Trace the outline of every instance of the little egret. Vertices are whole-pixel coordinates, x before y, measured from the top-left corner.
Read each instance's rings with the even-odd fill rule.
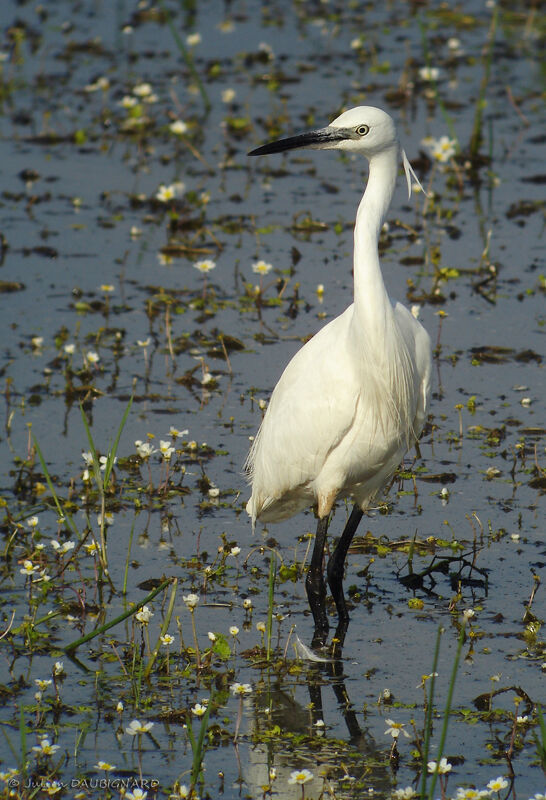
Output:
[[[329,517],[336,499],[351,498],[355,505],[327,566],[327,577],[339,618],[337,637],[343,641],[349,618],[342,586],[345,558],[361,517],[379,491],[388,483],[406,452],[418,439],[425,421],[430,386],[431,352],[429,334],[404,306],[389,298],[383,281],[378,252],[378,238],[394,193],[400,157],[404,167],[410,196],[412,176],[417,179],[399,142],[393,119],[379,108],[362,106],[348,110],[324,128],[268,143],[248,153],[252,156],[276,153],[298,148],[335,149],[364,155],[369,161],[369,179],[357,212],[354,233],[354,301],[342,314],[327,324],[296,353],[278,381],[244,467],[253,488],[246,508],[253,521],[277,522],[313,505],[319,518],[311,561],[306,578],[306,590],[315,625],[314,645],[324,644],[329,626],[325,607],[326,589],[323,573],[323,560]]]

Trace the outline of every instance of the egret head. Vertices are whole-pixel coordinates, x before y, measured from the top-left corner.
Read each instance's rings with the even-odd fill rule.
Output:
[[[398,140],[395,126],[391,117],[379,108],[368,106],[359,106],[345,112],[332,121],[327,127],[303,133],[266,144],[250,152],[249,155],[263,155],[281,152],[292,149],[308,148],[315,149],[338,149],[360,153],[368,157],[387,149],[398,147]]]
[[[394,152],[396,157],[401,154],[408,184],[408,190],[411,190],[410,176],[418,181],[403,150],[400,146],[394,121],[384,110],[370,106],[358,106],[343,113],[335,119],[326,127],[306,132],[268,143],[249,152],[249,156],[266,155],[302,148],[317,149],[337,149],[361,154],[370,159],[379,154],[388,151]]]

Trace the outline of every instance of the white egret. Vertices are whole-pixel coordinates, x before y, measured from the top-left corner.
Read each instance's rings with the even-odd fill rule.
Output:
[[[328,583],[339,615],[338,635],[343,639],[349,619],[342,586],[345,559],[352,539],[363,513],[380,490],[386,485],[409,448],[416,442],[424,426],[430,385],[431,351],[429,334],[404,306],[390,299],[385,288],[378,255],[378,238],[393,196],[400,157],[405,170],[409,195],[412,176],[417,179],[399,142],[393,119],[379,108],[362,106],[344,112],[326,127],[265,144],[248,155],[265,155],[298,148],[337,149],[364,155],[369,161],[369,178],[357,212],[354,233],[354,302],[339,316],[327,324],[296,353],[277,382],[259,430],[244,465],[253,489],[246,507],[254,525],[258,519],[266,523],[283,520],[312,505],[319,516],[314,546],[306,581],[307,594],[315,624],[314,644],[323,644],[329,628],[325,607],[326,589],[323,573],[323,557],[329,518],[336,499],[351,498],[355,505],[327,566]]]

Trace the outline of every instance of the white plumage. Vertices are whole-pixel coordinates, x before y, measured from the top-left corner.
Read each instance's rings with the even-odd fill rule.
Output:
[[[314,505],[320,522],[307,587],[316,626],[316,638],[323,640],[327,623],[325,611],[317,606],[324,601],[325,590],[322,574],[322,555],[328,517],[337,498],[352,498],[358,511],[362,513],[391,477],[404,455],[421,434],[427,410],[431,367],[430,342],[427,332],[404,306],[388,298],[381,271],[377,247],[380,231],[393,196],[400,156],[405,169],[409,192],[414,174],[400,145],[392,118],[380,109],[362,106],[343,113],[326,128],[262,146],[250,155],[259,155],[301,147],[347,150],[363,154],[370,162],[367,187],[358,209],[354,234],[354,302],[341,315],[326,325],[296,353],[279,379],[245,465],[253,488],[246,508],[253,521],[276,522]],[[345,628],[348,617],[341,585],[344,558],[354,531],[346,531],[329,564],[328,575],[341,623]]]

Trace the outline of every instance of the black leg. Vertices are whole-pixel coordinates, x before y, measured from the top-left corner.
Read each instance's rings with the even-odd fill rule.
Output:
[[[328,563],[327,569],[328,581],[332,595],[336,605],[339,619],[339,625],[336,634],[336,638],[340,638],[342,644],[349,620],[349,615],[347,609],[343,592],[343,580],[345,561],[350,545],[362,516],[363,512],[359,506],[355,504],[340,539]]]
[[[315,633],[313,639],[313,646],[319,646],[324,644],[329,628],[325,607],[326,587],[323,575],[323,557],[328,525],[328,516],[318,521],[313,551],[310,565],[306,579],[306,592],[315,623]]]

